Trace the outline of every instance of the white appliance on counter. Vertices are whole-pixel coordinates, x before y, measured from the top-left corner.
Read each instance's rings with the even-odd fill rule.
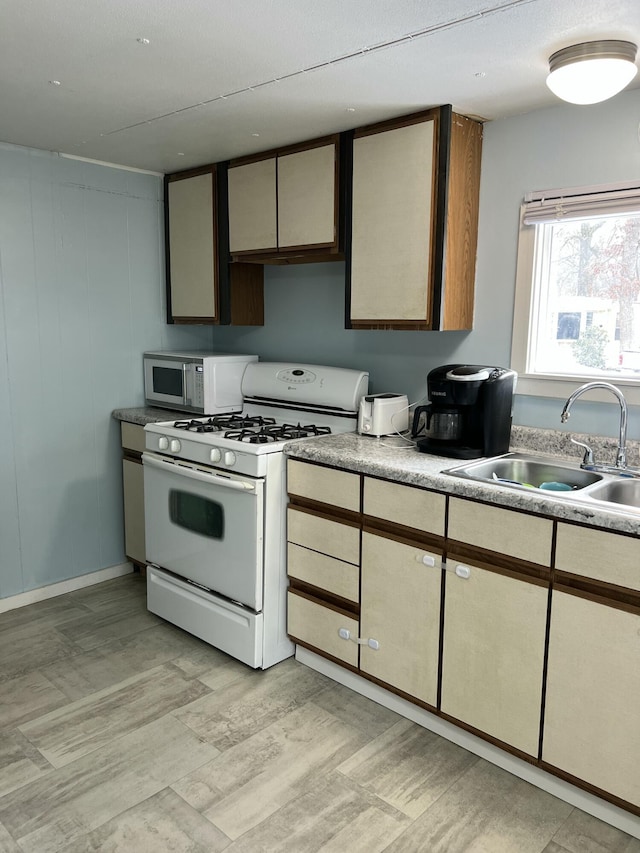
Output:
[[[258,355],[188,351],[182,352],[167,351],[163,352],[144,352],[143,359],[145,398],[147,405],[205,415],[212,415],[223,412],[236,412],[242,409],[241,381],[247,364],[258,361]]]
[[[405,432],[408,428],[409,406],[407,395],[392,393],[381,393],[370,395],[366,395],[361,399],[359,409],[358,430],[360,434],[378,437],[388,435],[392,435]]]
[[[368,373],[332,367],[291,363],[256,362],[247,364],[242,381],[243,406],[241,413],[149,424],[145,428],[145,451],[143,455],[148,609],[254,668],[266,668],[292,655],[295,649],[286,634],[286,468],[283,447],[289,441],[329,434],[355,431],[360,399],[368,390]]]

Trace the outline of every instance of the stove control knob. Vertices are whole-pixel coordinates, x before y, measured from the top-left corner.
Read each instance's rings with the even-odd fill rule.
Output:
[[[179,440],[177,439],[172,439],[169,444],[169,448],[172,453],[177,453],[179,452],[181,448],[181,444]]]
[[[236,461],[236,454],[232,451],[226,451],[224,455],[224,464],[228,466],[233,466]]]
[[[210,452],[210,461],[214,463],[220,461],[222,457],[221,451],[217,448],[213,448]]]
[[[169,439],[165,436],[163,436],[159,438],[158,442],[158,446],[160,450],[167,450],[169,447]]]

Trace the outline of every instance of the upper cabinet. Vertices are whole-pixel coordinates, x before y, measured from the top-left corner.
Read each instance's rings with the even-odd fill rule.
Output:
[[[339,169],[340,137],[336,135],[297,146],[230,162],[228,173],[229,246],[232,258],[257,263],[281,263],[337,259],[341,258],[339,218]]]
[[[379,329],[459,330],[472,329],[482,134],[482,124],[454,113],[449,105],[357,130],[353,137],[351,187],[351,226],[347,243],[347,328]]]
[[[167,176],[165,180],[165,195],[166,261],[168,320],[173,323],[259,325],[263,324],[263,298],[262,269],[251,265],[230,265],[227,241],[226,212],[226,196],[220,204],[221,186],[226,190],[226,169],[222,166],[211,166]]]

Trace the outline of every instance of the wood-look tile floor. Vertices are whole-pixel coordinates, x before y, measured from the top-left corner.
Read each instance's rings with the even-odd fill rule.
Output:
[[[133,574],[0,615],[0,853],[87,853],[105,851],[201,853],[253,851],[335,851],[340,853],[390,851],[521,853],[640,853],[640,842],[516,778],[290,659],[264,672],[252,670],[147,612],[144,579]]]

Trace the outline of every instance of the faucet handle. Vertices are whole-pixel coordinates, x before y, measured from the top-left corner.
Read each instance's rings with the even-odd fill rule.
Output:
[[[595,464],[594,456],[592,448],[588,445],[575,439],[572,437],[570,437],[570,441],[574,444],[583,448],[584,449],[584,453],[582,462],[582,466],[590,465],[590,466]]]

